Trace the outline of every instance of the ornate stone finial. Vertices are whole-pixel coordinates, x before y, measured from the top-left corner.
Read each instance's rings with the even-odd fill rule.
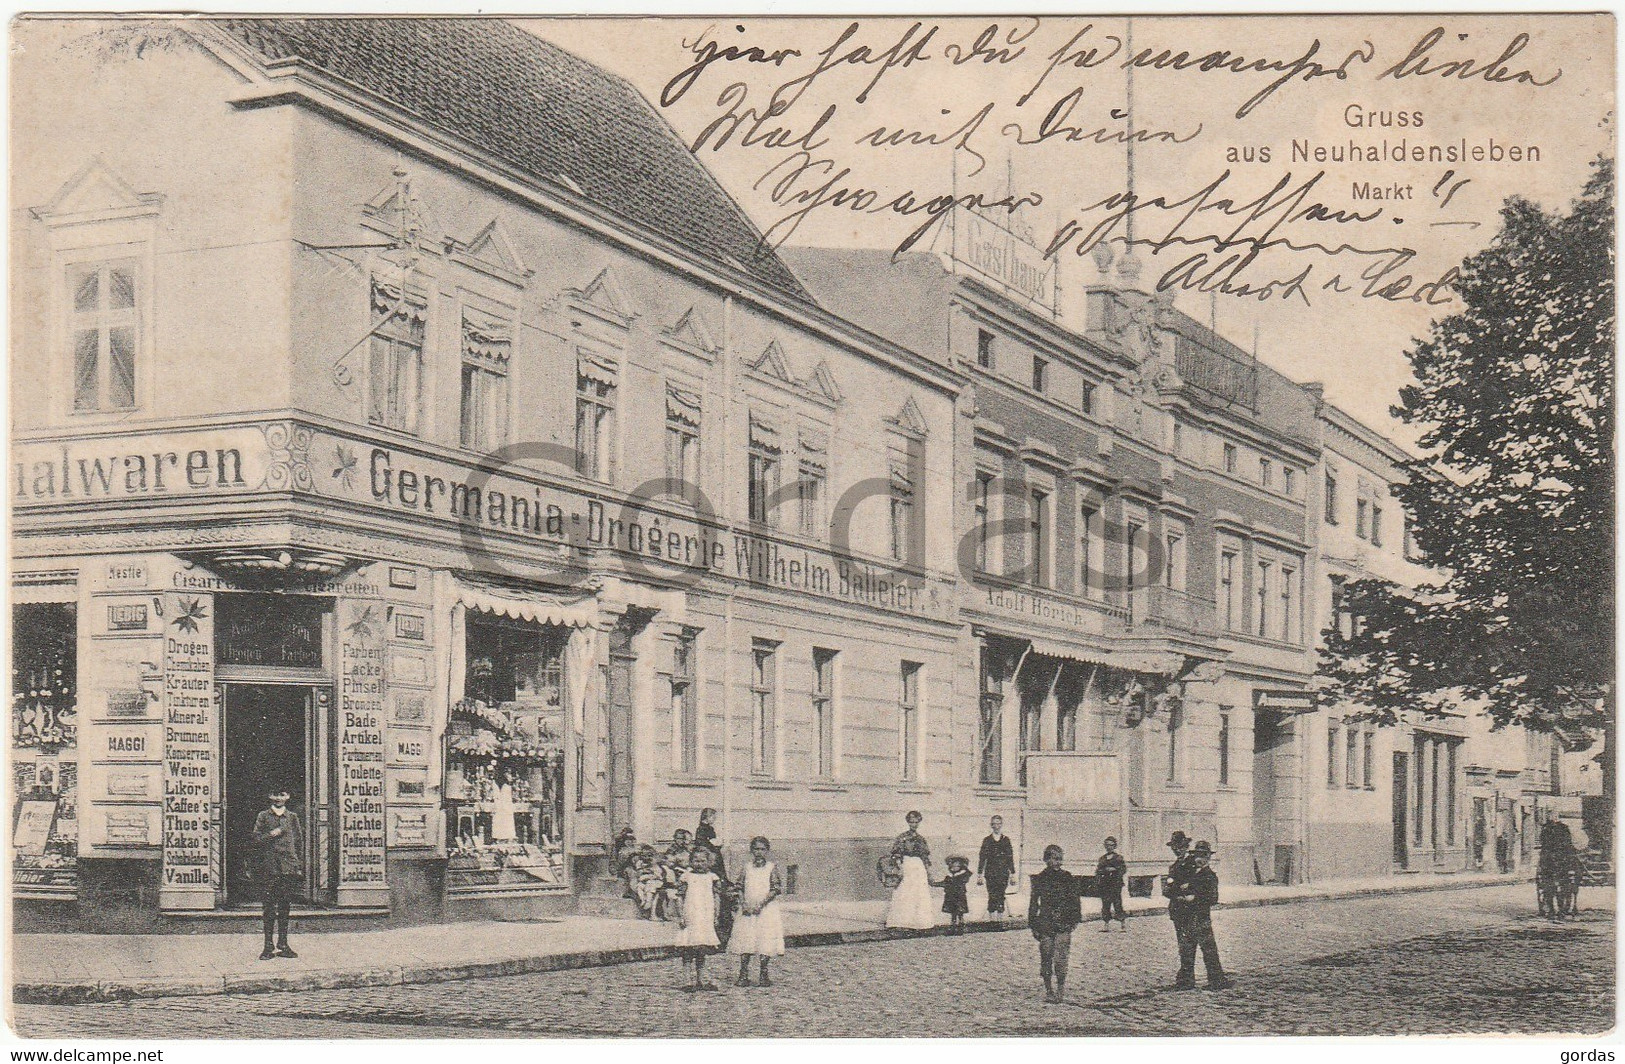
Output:
[[[1107,278],[1115,256],[1113,250],[1107,242],[1102,241],[1094,247],[1091,253],[1092,258],[1103,279]]]

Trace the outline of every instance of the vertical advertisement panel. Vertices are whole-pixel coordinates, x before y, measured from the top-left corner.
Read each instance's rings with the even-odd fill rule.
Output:
[[[385,718],[384,635],[386,607],[379,599],[343,599],[338,606],[340,644],[337,759],[339,794],[339,852],[338,901],[340,905],[384,905],[389,902],[385,873]]]
[[[215,783],[216,740],[218,728],[214,678],[214,595],[200,592],[170,592],[163,595],[163,710],[164,742],[162,826],[163,855],[159,905],[165,909],[213,909],[219,884],[213,834],[217,799]]]

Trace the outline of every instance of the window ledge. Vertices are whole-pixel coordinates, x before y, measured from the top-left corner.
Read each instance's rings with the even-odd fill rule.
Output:
[[[687,788],[713,788],[721,785],[723,781],[720,777],[711,777],[680,775],[669,778],[665,781],[668,786]]]
[[[976,784],[973,792],[979,796],[1025,798],[1027,793],[1026,788],[1001,784]]]
[[[813,792],[826,793],[847,793],[848,787],[843,784],[827,781],[812,782],[809,786],[809,790]]]
[[[756,779],[746,782],[746,788],[753,790],[782,791],[789,791],[793,789],[793,783],[768,779]]]
[[[909,784],[899,785],[896,789],[896,793],[906,795],[924,796],[934,793],[932,788]]]

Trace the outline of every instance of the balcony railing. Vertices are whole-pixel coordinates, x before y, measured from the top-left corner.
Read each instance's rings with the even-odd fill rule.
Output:
[[[1129,615],[1128,622],[1131,626],[1146,625],[1195,634],[1213,632],[1216,621],[1216,605],[1214,601],[1186,592],[1158,585],[1135,589],[1126,596]]]

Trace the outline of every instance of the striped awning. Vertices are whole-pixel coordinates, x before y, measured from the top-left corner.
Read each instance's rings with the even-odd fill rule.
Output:
[[[458,579],[455,586],[457,603],[467,608],[497,616],[539,624],[584,628],[596,625],[599,615],[597,596],[592,594],[571,598],[509,586],[479,583]]]

